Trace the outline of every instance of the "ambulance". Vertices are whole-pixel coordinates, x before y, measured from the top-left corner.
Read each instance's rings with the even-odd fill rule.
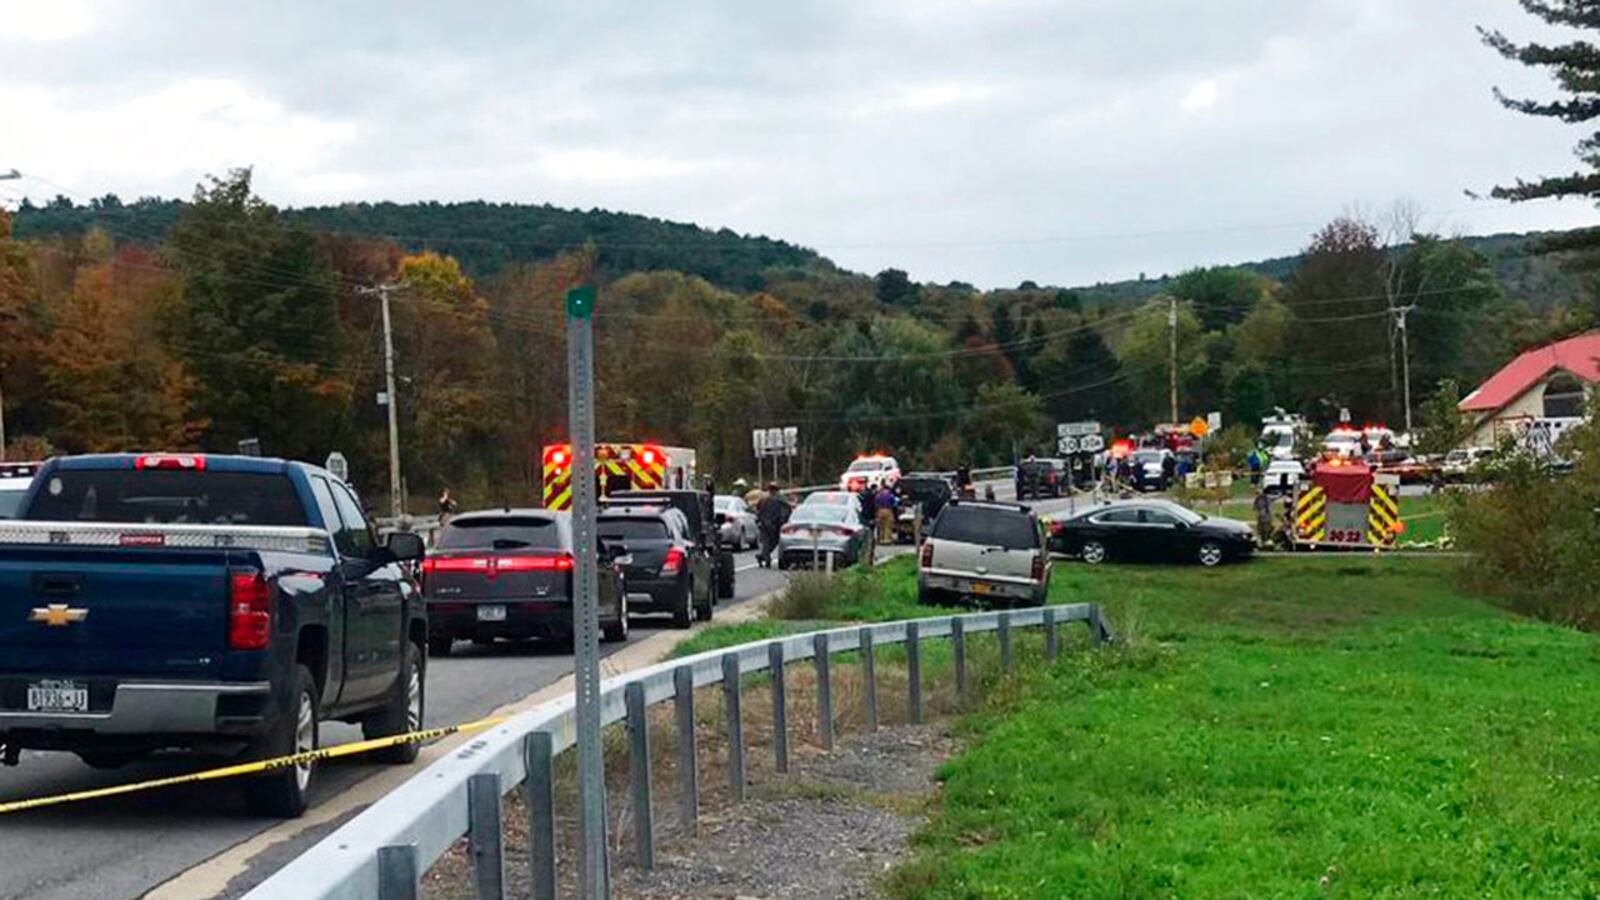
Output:
[[[603,442],[595,445],[594,475],[600,499],[620,490],[672,490],[696,488],[696,452],[692,449],[649,443]],[[572,449],[570,443],[546,446],[543,458],[543,506],[552,510],[570,510],[572,500]]]

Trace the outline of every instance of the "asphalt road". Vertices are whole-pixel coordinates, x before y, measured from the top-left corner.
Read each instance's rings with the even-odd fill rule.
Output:
[[[4,900],[108,900],[135,897],[277,823],[248,814],[233,788],[225,782],[172,788],[0,817],[0,897]],[[542,688],[571,671],[572,655],[559,645],[498,644],[489,648],[458,644],[454,656],[429,661],[427,726],[471,721]],[[90,789],[194,771],[215,764],[185,757],[151,761],[108,772],[92,770],[70,754],[29,753],[17,768],[0,768],[0,802]],[[322,800],[347,789],[382,768],[353,758],[322,766],[316,793]],[[738,554],[737,604],[781,586],[784,577],[776,571],[755,568],[753,552]],[[339,723],[324,723],[322,737],[324,746],[360,739],[359,728]],[[632,619],[632,641],[667,627],[665,616],[643,616]],[[612,651],[622,645],[602,645]]]

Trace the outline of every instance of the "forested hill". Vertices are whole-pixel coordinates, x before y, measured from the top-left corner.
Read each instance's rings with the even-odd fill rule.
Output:
[[[1507,298],[1525,302],[1534,310],[1542,312],[1587,295],[1581,275],[1564,267],[1571,254],[1534,252],[1543,240],[1560,232],[1531,232],[1462,237],[1460,242],[1487,258]],[[1084,302],[1099,307],[1133,304],[1169,291],[1177,275],[1101,283],[1076,289]],[[1253,271],[1279,282],[1286,281],[1304,262],[1304,254],[1298,254],[1253,262],[1235,263],[1236,267]]]
[[[762,236],[741,235],[725,228],[715,230],[638,215],[595,209],[584,211],[538,205],[474,201],[458,203],[358,203],[284,210],[285,218],[316,230],[365,237],[386,237],[409,251],[431,250],[456,258],[471,277],[483,279],[516,262],[542,261],[591,241],[598,247],[597,265],[612,274],[657,270],[674,270],[698,275],[713,283],[736,290],[758,289],[763,283],[762,273],[773,268],[832,267],[814,251]],[[125,204],[113,195],[80,205],[62,197],[44,206],[24,204],[15,217],[15,232],[20,239],[79,234],[97,224],[119,241],[160,242],[172,227],[186,203],[179,200],[145,199]]]
[[[672,270],[698,275],[714,284],[734,290],[757,290],[769,283],[770,269],[835,269],[832,263],[814,251],[779,240],[607,210],[573,210],[541,205],[473,201],[458,203],[358,203],[284,210],[285,217],[319,231],[388,238],[409,251],[431,250],[455,257],[470,276],[481,280],[516,262],[538,262],[592,241],[597,247],[599,268],[613,275],[639,271]],[[164,238],[186,203],[179,200],[145,199],[125,204],[113,195],[82,205],[61,197],[45,205],[23,204],[14,220],[20,239],[80,233],[97,224],[119,240],[157,243]],[[1563,268],[1563,255],[1528,252],[1549,232],[1466,237],[1461,240],[1488,259],[1507,297],[1541,312],[1585,294],[1579,276]],[[1086,305],[1102,309],[1135,304],[1170,289],[1175,273],[1153,278],[1131,279],[1072,288]],[[1302,254],[1237,264],[1281,283],[1300,267]]]

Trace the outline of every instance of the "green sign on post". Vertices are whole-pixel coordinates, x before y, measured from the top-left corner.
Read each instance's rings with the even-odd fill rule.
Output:
[[[566,293],[566,303],[567,313],[570,318],[585,319],[591,318],[596,301],[596,289],[592,286],[585,285],[572,288]]]

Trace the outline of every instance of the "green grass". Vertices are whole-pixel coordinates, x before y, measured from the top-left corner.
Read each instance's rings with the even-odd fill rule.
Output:
[[[1200,896],[1595,896],[1600,882],[1600,730],[1595,729],[1595,689],[1600,683],[1600,650],[1590,636],[1511,616],[1454,588],[1450,561],[1415,557],[1266,559],[1223,569],[1061,566],[1056,569],[1052,600],[1100,602],[1126,640],[1113,649],[1069,654],[1053,667],[1031,664],[986,707],[962,720],[970,749],[943,768],[943,805],[917,840],[914,856],[887,881],[892,894],[909,897]]]

